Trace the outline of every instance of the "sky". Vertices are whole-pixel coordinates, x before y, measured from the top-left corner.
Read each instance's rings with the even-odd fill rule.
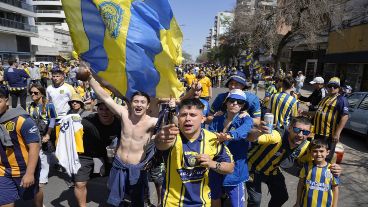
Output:
[[[214,19],[218,12],[225,11],[232,11],[236,4],[236,0],[169,0],[175,17],[177,21],[180,26],[183,33],[183,50],[187,52],[192,55],[193,60],[195,60],[199,53],[199,49],[202,49],[203,44],[205,43],[205,39],[209,34],[209,29],[213,27],[214,23]]]

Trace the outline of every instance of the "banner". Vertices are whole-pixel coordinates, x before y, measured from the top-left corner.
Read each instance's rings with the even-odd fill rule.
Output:
[[[182,33],[174,17],[168,0],[147,0],[143,1],[135,0],[62,0],[62,2],[75,50],[83,60],[89,63],[94,73],[108,82],[128,98],[137,90],[146,92],[153,97],[174,97],[178,98],[184,90],[182,85],[177,78],[175,70],[175,66],[181,64],[182,59]]]

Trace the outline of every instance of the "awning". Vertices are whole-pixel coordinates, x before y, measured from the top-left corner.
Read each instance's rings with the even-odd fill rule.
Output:
[[[324,58],[323,57],[322,62],[327,63],[338,63],[342,64],[347,63],[367,63],[368,65],[368,51],[363,51],[365,52],[344,53],[326,54]]]

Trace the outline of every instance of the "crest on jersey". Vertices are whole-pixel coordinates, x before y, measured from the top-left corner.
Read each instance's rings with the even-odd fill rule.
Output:
[[[99,8],[100,14],[105,25],[108,31],[110,36],[116,40],[119,35],[121,26],[124,12],[122,8],[117,4],[113,2],[105,2],[101,4],[100,4]]]
[[[13,122],[7,122],[5,125],[6,130],[10,132],[10,131],[14,131],[15,127],[15,123]]]

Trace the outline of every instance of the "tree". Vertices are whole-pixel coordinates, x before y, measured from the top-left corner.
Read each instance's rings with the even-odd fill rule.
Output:
[[[239,33],[249,35],[249,46],[256,50],[261,48],[267,51],[267,53],[273,54],[275,61],[278,62],[283,48],[290,42],[299,42],[299,44],[305,44],[311,48],[316,47],[317,40],[322,36],[327,35],[331,25],[341,21],[342,15],[342,5],[348,0],[279,0],[276,8],[271,8],[265,9],[259,8],[252,14],[246,7],[246,5],[239,4],[235,10],[235,22],[234,26]]]
[[[193,61],[192,57],[188,52],[184,51],[182,53],[183,58],[183,62],[181,63],[185,64],[189,64],[193,63]]]
[[[204,63],[208,62],[207,53],[205,52],[203,52],[200,54],[199,55],[196,59],[196,63]]]

